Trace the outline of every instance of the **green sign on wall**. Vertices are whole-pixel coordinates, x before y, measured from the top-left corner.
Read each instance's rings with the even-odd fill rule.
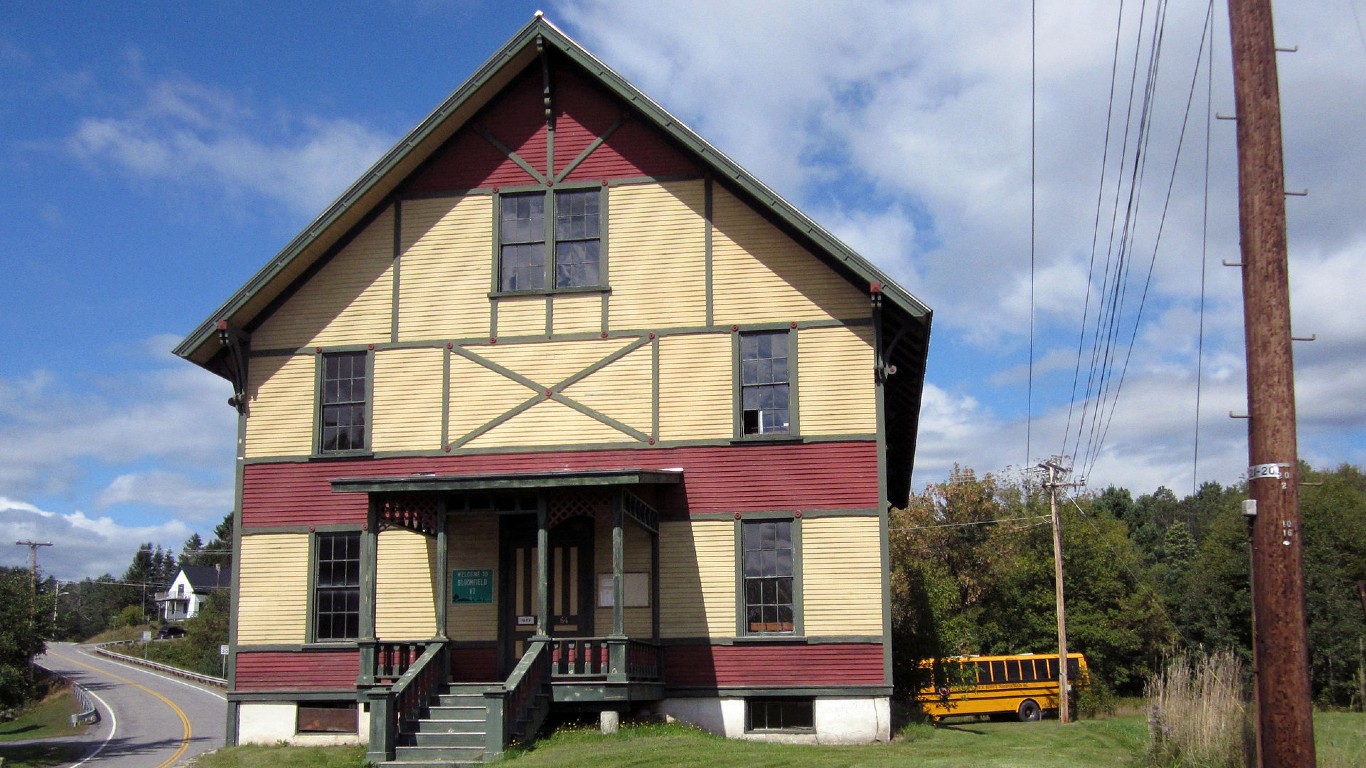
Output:
[[[493,593],[493,571],[489,569],[472,569],[468,570],[452,570],[451,587],[452,604],[485,604],[492,603]]]

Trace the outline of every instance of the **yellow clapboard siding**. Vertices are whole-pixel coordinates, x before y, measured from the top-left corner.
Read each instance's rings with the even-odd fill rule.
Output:
[[[552,334],[561,335],[575,333],[598,332],[602,331],[602,309],[603,297],[599,294],[563,294],[552,297]]]
[[[833,517],[808,519],[801,523],[801,541],[804,632],[809,635],[881,635],[883,631],[882,615],[883,581],[880,542],[882,537],[878,518]]]
[[[404,529],[390,529],[380,533],[378,537],[375,618],[376,636],[383,640],[411,640],[428,639],[436,635],[436,626],[434,596],[435,539]]]
[[[312,453],[316,384],[316,358],[312,355],[252,357],[249,367],[248,402],[245,448],[246,457],[308,455]]]
[[[733,195],[718,187],[713,199],[713,297],[715,322],[723,324],[829,319],[849,320],[871,317],[870,301],[865,289],[855,287]]]
[[[867,326],[805,329],[800,332],[798,340],[798,387],[800,406],[800,428],[803,435],[834,434],[876,433],[876,395],[873,366],[872,329]]]
[[[650,534],[629,521],[623,525],[623,560],[625,573],[642,573],[651,574],[651,549]],[[598,581],[604,576],[609,577],[613,574],[612,525],[598,521],[594,545],[595,573],[592,598],[597,606]],[[624,609],[625,631],[631,637],[648,638],[652,631],[652,607],[629,607]],[[613,608],[598,606],[595,613],[595,635],[609,635],[613,627]]]
[[[503,415],[511,409],[538,394],[531,389],[479,363],[458,355],[451,355],[448,440],[456,441],[476,429]]]
[[[704,181],[689,181],[616,186],[609,190],[609,276],[612,292],[609,301],[609,324],[614,329],[646,329],[669,326],[702,325],[706,323],[705,198]]]
[[[448,526],[448,567],[452,570],[486,569],[492,571],[494,601],[486,604],[451,604],[447,610],[447,634],[454,641],[493,641],[498,637],[497,617],[499,586],[499,554],[498,519],[494,514],[451,516]]]
[[[557,402],[549,400],[535,405],[467,443],[462,447],[481,448],[523,446],[548,446],[573,445],[602,442],[619,442],[635,440],[632,436]]]
[[[306,641],[309,573],[309,534],[303,533],[244,535],[241,539],[237,603],[238,611],[236,642],[240,645],[269,644],[300,644]]]
[[[708,520],[704,521],[666,522],[661,524],[660,545],[661,637],[731,637],[735,635],[736,615],[735,537],[733,520]]]
[[[489,293],[492,265],[492,197],[484,195],[402,201],[401,224],[398,324],[400,341],[483,336],[489,329]]]
[[[732,342],[730,334],[701,334],[663,337],[660,341],[659,385],[660,435],[661,440],[720,439],[733,435]]]
[[[252,334],[253,349],[294,349],[306,346],[368,343],[389,340],[391,333],[393,289],[394,213],[391,206],[375,219],[311,278]]]
[[[571,341],[539,342],[516,344],[501,344],[468,348],[470,352],[525,376],[543,386],[553,386],[632,343],[635,339],[612,338]]]
[[[546,298],[540,296],[530,297],[502,298],[497,300],[497,336],[518,336],[541,335],[546,333]]]
[[[586,406],[646,434],[651,433],[652,405],[652,384],[653,364],[651,348],[647,345],[639,348],[565,389],[564,394]]]
[[[435,450],[442,445],[441,420],[443,385],[443,362],[447,350],[438,349],[398,349],[377,351],[374,356],[373,399],[372,411],[373,423],[372,449],[376,451]]]

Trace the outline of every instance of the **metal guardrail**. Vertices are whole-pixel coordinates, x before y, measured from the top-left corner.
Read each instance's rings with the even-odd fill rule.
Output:
[[[129,640],[95,644],[96,653],[115,660],[144,667],[204,684],[219,687],[226,688],[229,683],[226,679],[200,674],[144,659],[123,654],[108,650],[109,646],[131,645],[137,642]]]
[[[88,692],[80,685],[72,681],[72,688],[81,707],[81,712],[70,715],[69,720],[72,728],[82,725],[94,724],[100,720],[100,714]]]

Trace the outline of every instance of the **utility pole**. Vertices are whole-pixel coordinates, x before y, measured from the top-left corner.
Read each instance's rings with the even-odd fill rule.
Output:
[[[1064,724],[1071,722],[1069,696],[1070,690],[1068,670],[1068,650],[1067,643],[1062,554],[1059,515],[1057,505],[1057,489],[1063,487],[1077,487],[1083,483],[1061,483],[1057,476],[1068,471],[1053,459],[1037,466],[1048,471],[1048,478],[1042,485],[1049,490],[1055,566],[1055,593],[1058,643],[1059,697],[1059,723]]]
[[[38,547],[52,546],[52,542],[40,542],[29,540],[15,541],[16,546],[28,546],[30,549],[31,592],[36,597],[37,551]]]
[[[1284,174],[1279,93],[1271,0],[1229,0],[1229,10],[1237,120],[1239,203],[1248,387],[1249,459],[1248,484],[1256,515],[1252,538],[1253,642],[1259,764],[1271,768],[1307,768],[1315,764],[1308,659],[1301,524],[1298,495],[1297,447],[1289,304]]]

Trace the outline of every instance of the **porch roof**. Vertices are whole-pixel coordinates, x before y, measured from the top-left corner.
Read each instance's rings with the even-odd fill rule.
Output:
[[[609,470],[562,470],[522,473],[490,473],[470,475],[440,475],[428,473],[383,477],[334,478],[331,483],[334,492],[350,493],[390,492],[523,490],[537,488],[589,487],[679,484],[683,478],[682,469],[613,469]]]

